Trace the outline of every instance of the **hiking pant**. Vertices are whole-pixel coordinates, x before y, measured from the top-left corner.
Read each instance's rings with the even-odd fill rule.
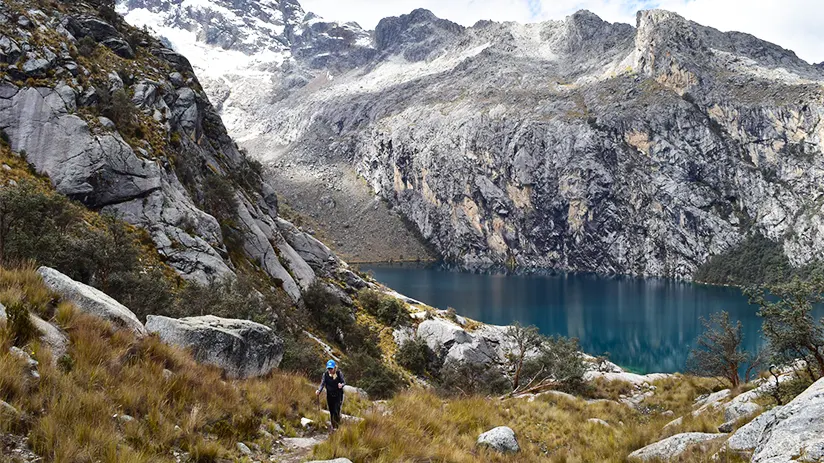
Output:
[[[331,418],[331,422],[333,429],[337,429],[340,425],[341,417],[341,410],[343,399],[343,395],[337,395],[333,396],[327,393],[327,402]]]

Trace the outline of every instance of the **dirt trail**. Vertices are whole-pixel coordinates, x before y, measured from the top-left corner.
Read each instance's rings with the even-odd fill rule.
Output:
[[[281,439],[283,446],[280,450],[284,453],[278,454],[273,456],[275,462],[286,463],[301,463],[308,460],[312,453],[312,448],[317,445],[326,441],[330,437],[326,434],[320,434],[310,437],[286,438]]]

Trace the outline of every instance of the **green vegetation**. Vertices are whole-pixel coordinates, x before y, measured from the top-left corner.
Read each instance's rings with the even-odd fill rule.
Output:
[[[763,318],[762,331],[767,340],[772,361],[777,364],[791,364],[798,359],[806,361],[806,372],[812,381],[824,376],[824,320],[815,320],[812,314],[813,306],[824,301],[824,278],[815,277],[806,281],[795,279],[789,283],[751,288],[747,292],[751,302],[760,307],[759,315]]]
[[[369,289],[359,291],[358,298],[362,306],[366,312],[375,317],[382,323],[388,326],[394,327],[405,326],[410,323],[409,313],[404,303],[396,298],[389,296],[377,291]]]
[[[781,244],[773,241],[758,233],[754,233],[748,237],[737,246],[711,258],[696,271],[694,279],[699,282],[713,284],[743,286],[754,284],[773,284],[785,281],[791,277],[793,270],[788,259],[784,254]]]
[[[395,355],[395,359],[398,364],[417,376],[427,376],[431,378],[435,378],[440,374],[441,365],[437,355],[422,339],[415,337],[402,343]]]
[[[761,356],[742,349],[743,329],[741,322],[732,323],[727,312],[714,313],[708,321],[701,316],[700,320],[705,330],[696,343],[696,347],[691,351],[687,365],[688,371],[699,376],[710,376],[721,377],[727,380],[732,388],[737,388],[742,383],[739,371],[741,366],[747,365],[744,383],[750,382],[752,372],[757,370],[761,365]]]

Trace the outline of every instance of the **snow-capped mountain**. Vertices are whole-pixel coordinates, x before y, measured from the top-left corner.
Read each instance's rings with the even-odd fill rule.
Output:
[[[720,32],[662,10],[639,11],[636,26],[609,23],[584,10],[562,20],[531,24],[480,22],[468,29],[423,10],[381,21],[373,32],[304,14],[296,2],[189,0],[173,4],[159,0],[129,0],[120,7],[130,22],[152,26],[201,70],[205,90],[221,109],[230,132],[255,156],[273,166],[272,179],[289,204],[316,220],[331,236],[330,243],[339,247],[366,243],[363,255],[345,251],[346,258],[369,258],[404,226],[385,228],[397,212],[446,259],[468,266],[502,265],[688,278],[710,257],[737,246],[750,234],[759,233],[778,243],[795,266],[824,260],[824,186],[824,71],[798,58],[793,52],[746,34]],[[415,246],[395,243],[407,258],[418,256]],[[392,207],[392,214],[367,200],[375,195]]]
[[[258,1],[236,0],[127,0],[118,3],[117,9],[132,25],[149,28],[172,48],[189,58],[211,100],[222,112],[223,118],[235,135],[248,136],[243,128],[250,123],[250,110],[260,102],[279,99],[291,88],[304,86],[318,76],[327,76],[329,72],[347,70],[367,62],[375,52],[371,35],[355,23],[328,22],[314,14],[305,12],[296,0],[262,0]]]

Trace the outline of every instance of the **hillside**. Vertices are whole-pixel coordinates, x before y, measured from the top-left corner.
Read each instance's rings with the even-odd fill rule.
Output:
[[[286,199],[296,210],[315,217],[325,232],[347,226],[349,241],[337,234],[338,247],[349,250],[352,241],[380,244],[385,230],[357,227],[374,217],[370,208],[361,208],[355,220],[338,192],[359,189],[352,170],[434,247],[440,257],[470,267],[548,268],[690,279],[709,258],[734,249],[749,236],[761,235],[778,244],[792,267],[811,264],[821,257],[820,212],[822,145],[822,70],[797,58],[794,53],[746,34],[718,32],[666,11],[641,11],[636,25],[610,24],[583,10],[563,20],[528,25],[483,21],[467,29],[422,10],[381,21],[374,32],[297,13],[282,30],[255,14],[257,2],[199,2],[169,10],[163,1],[125,1],[119,6],[130,22],[151,27],[180,49],[205,49],[195,60],[196,68],[207,70],[206,90],[219,104],[230,131],[258,159],[274,168],[267,175],[290,189]],[[250,39],[271,29],[274,35],[267,48]],[[239,72],[211,66],[218,59],[242,65]],[[282,7],[297,12],[296,2],[273,2]]]

